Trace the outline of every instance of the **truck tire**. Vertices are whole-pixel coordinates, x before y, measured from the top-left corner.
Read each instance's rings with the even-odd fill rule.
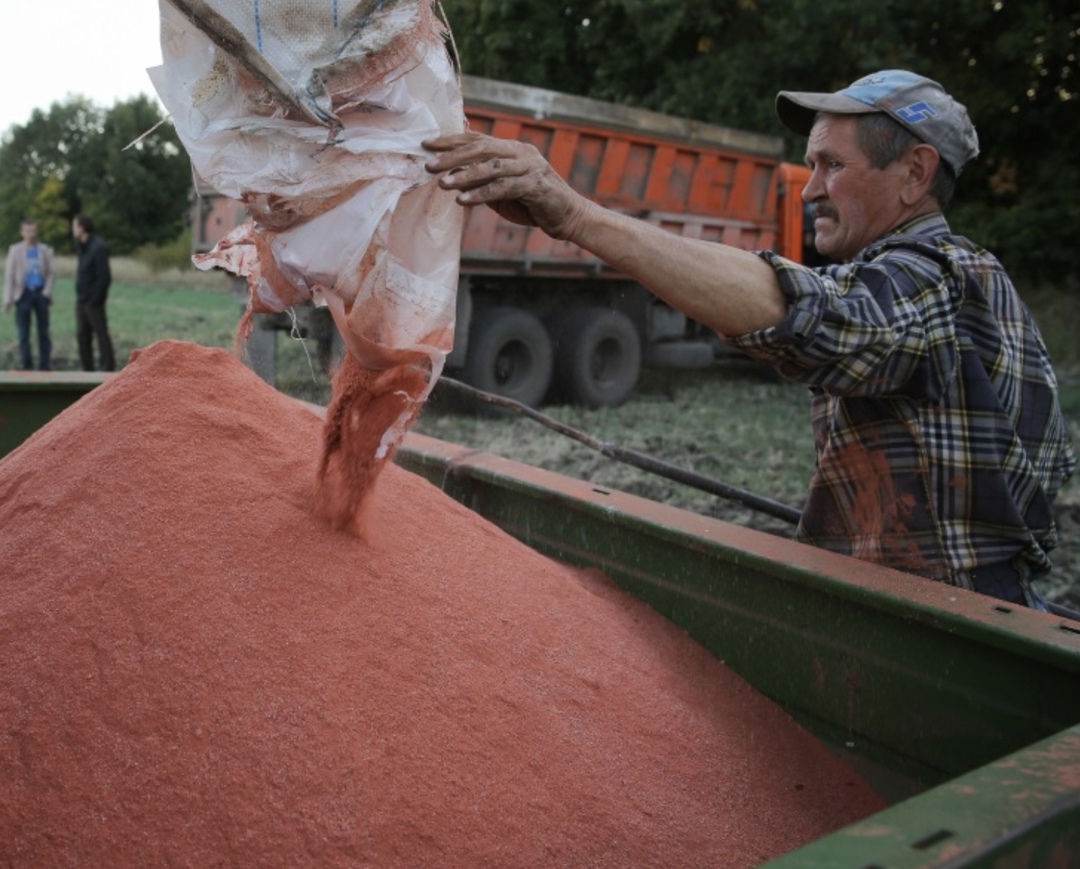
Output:
[[[571,309],[559,312],[548,322],[555,346],[555,361],[554,378],[558,395],[572,403],[591,408],[617,406],[627,399],[636,387],[641,369],[641,342],[634,324],[626,314],[616,309],[593,307]]]
[[[523,309],[511,307],[497,307],[479,311],[473,318],[469,333],[469,341],[463,379],[474,388],[509,398],[531,407],[539,405],[549,388],[553,369],[553,351],[548,333],[538,318]]]

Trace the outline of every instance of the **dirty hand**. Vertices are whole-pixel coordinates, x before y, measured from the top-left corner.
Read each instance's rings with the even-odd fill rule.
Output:
[[[538,227],[553,238],[568,239],[590,204],[588,200],[576,193],[554,170],[534,146],[516,141],[496,138],[472,132],[442,136],[425,142],[423,146],[437,155],[425,165],[429,172],[440,175],[439,184],[443,189],[460,191],[457,201],[463,205],[486,204],[507,220],[518,224]]]

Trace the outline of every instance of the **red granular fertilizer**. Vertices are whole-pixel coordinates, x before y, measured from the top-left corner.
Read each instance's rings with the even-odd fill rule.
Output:
[[[393,456],[406,428],[414,422],[424,403],[418,396],[426,394],[431,372],[429,360],[401,365],[382,371],[365,370],[348,352],[333,379],[333,399],[328,410],[323,435],[323,449],[316,477],[314,496],[316,514],[328,521],[336,529],[362,533],[365,519],[364,506],[381,469]],[[384,444],[384,434],[396,423],[401,427],[401,435]]]
[[[351,353],[347,353],[332,379],[332,399],[324,422],[322,455],[318,465],[313,493],[314,512],[338,530],[363,533],[366,501],[383,466],[392,459],[405,433],[419,415],[428,392],[432,372],[430,359],[426,357],[413,361],[405,361],[384,370],[365,369]],[[253,330],[253,308],[249,307],[241,319],[234,341],[233,353],[243,359],[247,342]]]
[[[597,574],[568,568],[527,548],[414,475],[387,464],[372,491],[366,535],[340,533],[312,514],[310,484],[320,462],[322,422],[313,410],[274,391],[225,352],[167,341],[138,353],[122,372],[56,418],[0,464],[0,858],[14,866],[546,867],[615,866],[754,866],[884,806],[855,774],[772,704],[674,626]]]

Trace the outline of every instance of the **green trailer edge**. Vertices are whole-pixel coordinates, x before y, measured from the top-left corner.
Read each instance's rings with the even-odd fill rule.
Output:
[[[767,864],[778,869],[810,867],[1012,867],[1080,865],[1080,623],[1004,605],[988,598],[896,572],[411,433],[394,460],[531,547],[563,562],[595,568],[672,620],[856,767],[891,803],[890,808]],[[0,374],[0,458],[108,376],[60,374]]]
[[[680,626],[854,765],[893,805],[889,809],[769,864],[775,867],[853,867],[1024,866],[1080,863],[1080,625],[809,547],[411,433],[395,460],[531,547],[561,561],[598,569]],[[1058,862],[1031,861],[1032,855],[1054,855]]]
[[[36,431],[88,392],[114,375],[110,373],[78,372],[0,372],[0,458],[15,449]]]

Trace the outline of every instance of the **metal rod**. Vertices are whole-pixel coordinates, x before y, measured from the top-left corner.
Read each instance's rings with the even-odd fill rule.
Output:
[[[1052,602],[1047,602],[1048,612],[1053,615],[1074,621],[1080,622],[1080,612],[1065,605]]]
[[[734,502],[792,524],[798,524],[801,514],[797,509],[697,473],[683,469],[650,456],[597,439],[514,400],[480,390],[456,380],[444,376],[438,381],[453,390],[483,403],[504,408],[533,420],[598,452],[607,457],[671,480]]]

